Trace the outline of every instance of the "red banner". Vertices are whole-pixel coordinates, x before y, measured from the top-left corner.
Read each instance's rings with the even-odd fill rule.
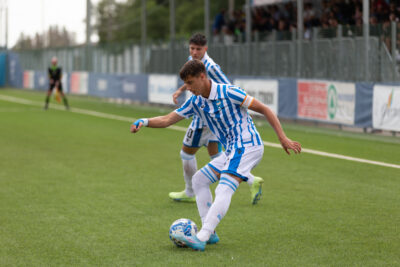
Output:
[[[326,119],[327,117],[327,83],[307,82],[302,82],[298,81],[298,116],[301,117],[313,119]]]

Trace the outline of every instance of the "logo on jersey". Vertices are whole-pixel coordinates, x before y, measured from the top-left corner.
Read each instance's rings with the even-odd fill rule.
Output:
[[[216,107],[217,105],[218,110],[222,109],[223,105],[222,106],[222,101],[221,100],[217,100],[216,103]]]

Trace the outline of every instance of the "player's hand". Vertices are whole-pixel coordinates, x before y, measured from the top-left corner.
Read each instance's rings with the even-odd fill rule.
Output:
[[[290,155],[290,150],[294,150],[292,151],[296,154],[299,154],[301,151],[301,144],[298,142],[290,140],[292,139],[286,138],[282,140],[281,139],[281,144],[283,148],[286,152],[286,153]]]
[[[178,99],[179,97],[182,93],[182,91],[178,89],[173,95],[172,98],[173,96],[173,102],[176,104],[178,104]]]
[[[139,131],[142,126],[147,126],[148,122],[148,120],[146,119],[140,119],[136,120],[133,124],[132,122],[130,129],[131,133],[135,133]]]

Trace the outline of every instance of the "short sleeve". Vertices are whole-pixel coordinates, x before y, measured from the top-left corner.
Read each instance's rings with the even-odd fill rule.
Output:
[[[229,99],[235,104],[242,106],[240,107],[248,108],[251,104],[254,98],[250,96],[244,91],[237,87],[232,87],[226,91]]]
[[[185,118],[189,118],[194,115],[194,111],[193,106],[194,96],[193,96],[187,100],[181,107],[175,110],[176,113],[181,116]]]

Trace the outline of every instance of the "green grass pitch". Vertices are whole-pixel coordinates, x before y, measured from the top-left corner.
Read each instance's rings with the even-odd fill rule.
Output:
[[[263,198],[258,205],[251,206],[248,185],[242,184],[234,196],[228,213],[217,228],[221,240],[219,244],[207,246],[204,253],[175,247],[168,237],[169,225],[178,218],[190,218],[199,225],[199,218],[195,204],[177,203],[168,199],[169,191],[183,190],[183,180],[179,153],[184,132],[170,129],[145,129],[134,135],[128,131],[131,123],[52,109],[55,104],[53,99],[47,112],[39,106],[13,103],[0,99],[0,266],[400,266],[400,169],[384,167],[309,154],[287,156],[282,149],[266,147],[262,162],[252,172],[265,179]],[[307,148],[400,165],[400,142],[398,137],[383,137],[289,124],[284,124],[287,135]],[[154,116],[170,112],[169,108],[114,104],[90,97],[69,96],[70,106],[133,118]],[[43,105],[44,92],[1,89],[0,95],[28,99]],[[257,120],[258,128],[264,140],[277,143],[277,138],[265,121]],[[198,167],[208,163],[207,151],[203,149],[198,154]],[[178,124],[186,127],[190,121],[184,121]]]

